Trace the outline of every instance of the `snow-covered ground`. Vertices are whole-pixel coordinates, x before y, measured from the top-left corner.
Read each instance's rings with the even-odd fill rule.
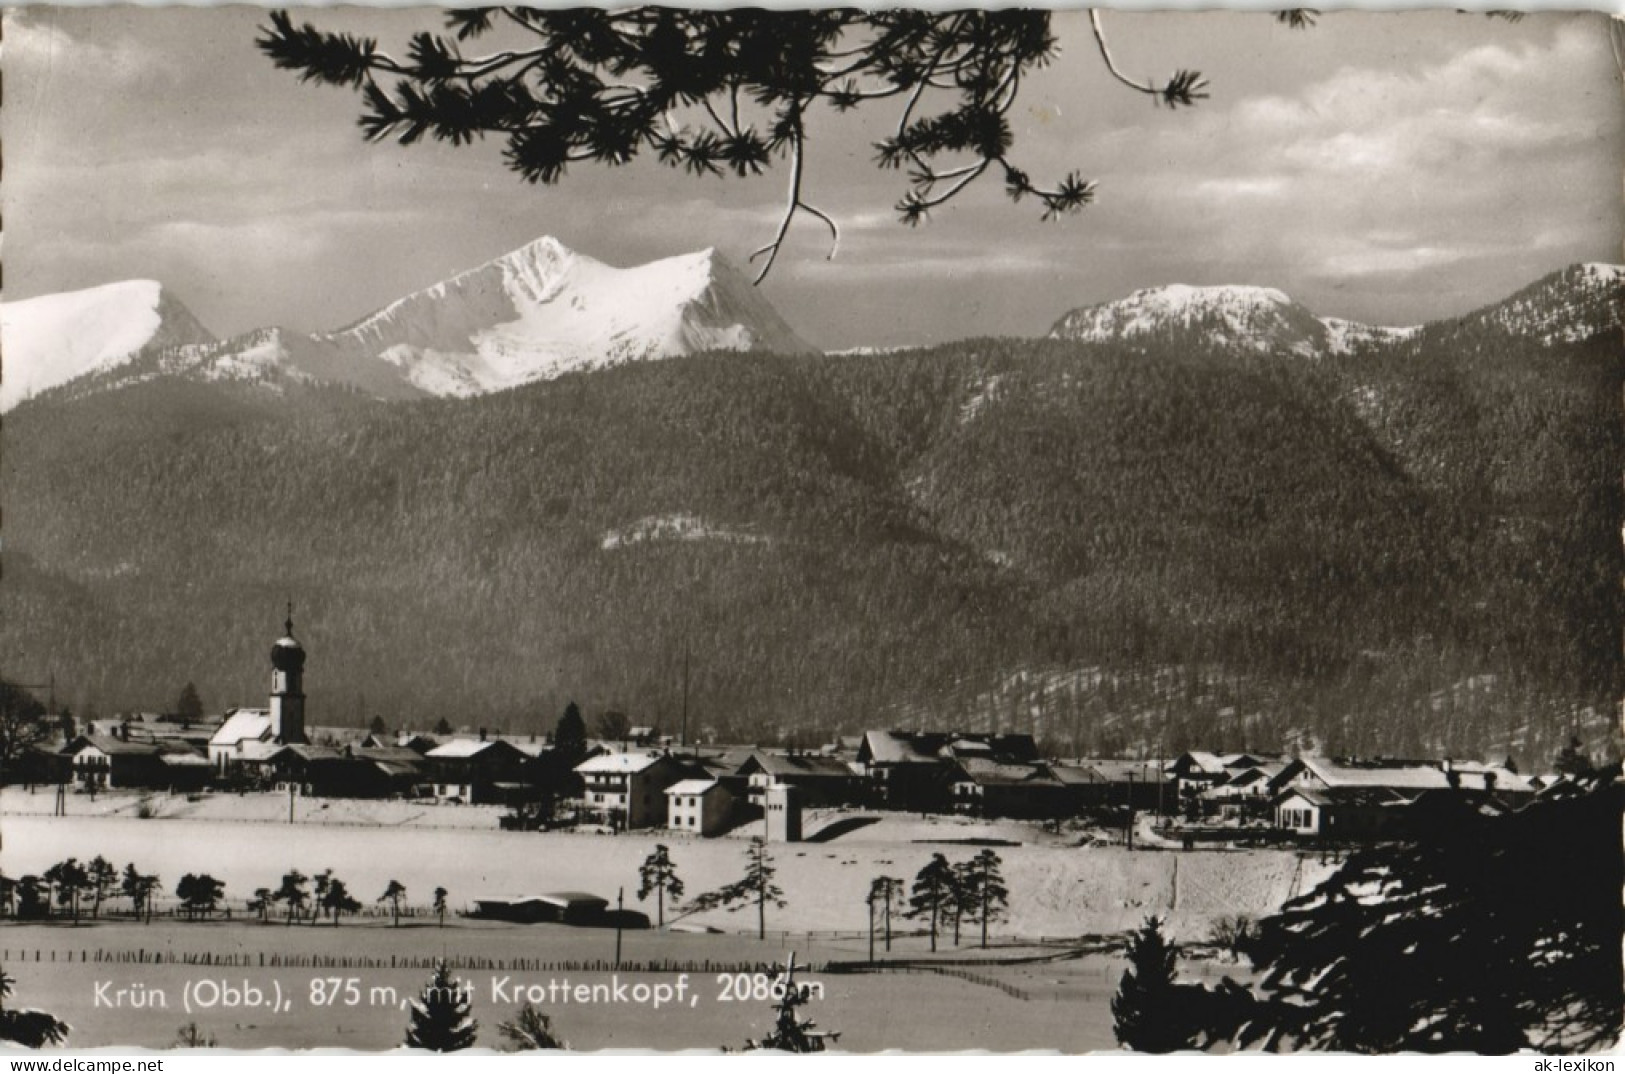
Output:
[[[666,830],[617,836],[576,833],[514,833],[494,830],[498,810],[403,803],[296,802],[296,824],[287,823],[287,800],[274,795],[213,796],[194,802],[160,804],[160,817],[184,815],[184,819],[138,819],[132,804],[114,809],[103,795],[93,816],[82,796],[70,797],[68,818],[47,816],[51,799],[12,788],[2,794],[7,875],[37,872],[70,855],[85,860],[99,855],[161,874],[168,887],[184,872],[207,872],[225,881],[230,897],[241,900],[295,866],[308,874],[333,867],[354,890],[381,890],[393,878],[420,894],[444,884],[459,906],[474,895],[579,890],[603,894],[637,886],[638,866],[658,842],[668,845],[691,897],[739,879],[745,847],[742,837],[705,840]],[[773,852],[788,906],[769,913],[769,928],[799,931],[857,930],[866,927],[868,885],[881,874],[909,880],[938,852],[955,861],[973,856],[989,841],[1024,843],[996,846],[1011,894],[1010,918],[995,931],[1006,937],[1069,937],[1129,930],[1155,912],[1183,939],[1203,939],[1214,916],[1232,913],[1265,914],[1327,874],[1329,867],[1287,851],[1128,851],[1119,846],[1077,846],[1079,835],[1045,836],[1029,825],[874,813],[876,820],[829,841],[775,846]],[[753,915],[716,910],[692,920],[729,930],[753,928]],[[831,821],[859,815],[844,813],[809,816],[810,836]]]

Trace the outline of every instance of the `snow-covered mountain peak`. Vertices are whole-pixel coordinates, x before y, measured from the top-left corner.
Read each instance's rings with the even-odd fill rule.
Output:
[[[1574,342],[1621,332],[1625,319],[1625,266],[1603,263],[1579,263],[1547,275],[1500,302],[1444,324],[1443,328],[1454,331],[1481,331],[1486,329],[1537,340],[1546,345],[1562,342]]]
[[[31,396],[86,375],[115,369],[144,353],[165,347],[213,341],[213,336],[156,280],[138,279],[0,304],[0,359],[4,362],[0,381],[0,411],[7,410]]]
[[[1251,350],[1288,349],[1311,350],[1321,345],[1327,329],[1318,319],[1279,290],[1267,287],[1235,285],[1203,286],[1172,284],[1138,290],[1120,300],[1076,309],[1063,316],[1051,330],[1051,336],[1094,342],[1144,341],[1156,335],[1175,335],[1183,340],[1195,336],[1208,343]]]

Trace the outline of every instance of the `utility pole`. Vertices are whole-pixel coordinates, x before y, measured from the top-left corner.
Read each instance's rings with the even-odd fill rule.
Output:
[[[1135,820],[1134,797],[1134,773],[1131,768],[1129,775],[1127,839],[1127,850],[1132,852],[1134,848],[1134,824]]]
[[[687,748],[688,743],[688,726],[690,675],[690,658],[689,639],[685,636],[683,667],[683,673],[680,746]]]
[[[290,825],[295,824],[295,786],[291,781],[288,786],[289,800],[289,804],[288,821]]]
[[[616,971],[620,969],[622,956],[622,934],[624,919],[623,915],[624,901],[624,886],[618,889],[617,902],[616,933],[616,941],[614,965]]]

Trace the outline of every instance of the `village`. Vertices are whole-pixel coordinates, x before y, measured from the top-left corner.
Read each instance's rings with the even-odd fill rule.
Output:
[[[393,1046],[402,997],[448,964],[489,978],[488,1011],[512,1014],[508,982],[530,989],[670,989],[683,974],[707,985],[701,1007],[648,1007],[630,1022],[611,1002],[556,1008],[577,1045],[648,1044],[629,1027],[659,1032],[663,1047],[717,1047],[744,1030],[752,1041],[771,1041],[771,1005],[743,1017],[730,1001],[760,993],[798,955],[843,1046],[1014,1049],[1039,1039],[1079,1052],[1117,1046],[1113,998],[1144,937],[1170,937],[1184,981],[1253,980],[1248,961],[1260,922],[1333,877],[1362,847],[1400,846],[1565,796],[1577,774],[1522,775],[1513,763],[1190,751],[1168,758],[1047,758],[1030,734],[876,729],[811,750],[703,742],[600,716],[592,735],[574,703],[547,736],[484,730],[320,727],[305,720],[305,653],[290,616],[272,647],[269,704],[219,713],[129,714],[74,726],[46,710],[39,726],[54,732],[19,752],[0,789],[8,874],[0,874],[0,960],[28,968],[30,989],[86,1043],[200,1044]],[[250,1016],[229,1004],[179,1026],[125,995],[162,1007],[200,972],[211,995],[306,996],[283,1014]],[[902,986],[914,1000],[961,1013],[915,1036],[871,1015]],[[315,999],[337,972],[377,1009],[372,1015]]]
[[[124,792],[409,801],[438,807],[501,806],[500,827],[524,830],[666,831],[708,838],[750,827],[772,842],[796,842],[813,835],[805,819],[810,811],[870,810],[1022,821],[1044,826],[1085,825],[1132,848],[1137,827],[1188,849],[1202,845],[1337,844],[1403,838],[1409,829],[1459,810],[1495,813],[1517,810],[1568,777],[1563,772],[1523,775],[1512,761],[1291,756],[1265,752],[1186,752],[1170,758],[1047,758],[1030,734],[876,729],[811,750],[773,749],[751,744],[698,744],[617,718],[594,739],[573,703],[550,735],[509,736],[481,729],[459,732],[443,721],[430,731],[390,730],[377,718],[370,729],[306,726],[303,681],[306,650],[294,636],[291,616],[271,650],[272,686],[267,708],[233,708],[215,717],[135,713],[71,728],[56,720],[53,734],[19,752],[3,783],[54,791],[57,810],[66,812],[65,798]]]

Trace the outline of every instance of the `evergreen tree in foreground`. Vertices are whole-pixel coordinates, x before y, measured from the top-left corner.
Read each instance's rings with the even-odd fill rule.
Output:
[[[1191,1035],[1182,1012],[1185,1006],[1183,988],[1175,982],[1178,949],[1162,935],[1160,919],[1153,916],[1130,938],[1127,952],[1130,963],[1111,1002],[1115,1033],[1121,1044],[1135,1051],[1162,1054],[1191,1046]]]
[[[906,173],[907,187],[895,208],[902,222],[913,225],[987,175],[1012,201],[1035,203],[1046,220],[1079,209],[1093,199],[1094,184],[1075,172],[1041,186],[1014,159],[1016,105],[1026,77],[1058,53],[1049,12],[1025,9],[944,11],[831,9],[798,11],[696,10],[653,7],[551,10],[519,7],[452,10],[444,16],[448,35],[418,32],[404,51],[384,52],[376,41],[295,24],[285,11],[272,12],[255,44],[279,67],[297,72],[304,80],[351,88],[362,96],[361,126],[367,138],[411,144],[430,138],[464,146],[490,133],[504,139],[506,164],[530,183],[557,184],[572,164],[615,167],[645,155],[693,176],[758,176],[783,161],[789,167],[789,192],[774,237],[751,257],[764,259],[757,282],[767,275],[794,218],[806,213],[839,239],[836,221],[806,200],[803,185],[809,116],[832,109],[838,114],[891,106],[890,135],[875,145],[877,167]],[[1089,21],[1102,63],[1117,83],[1172,108],[1206,98],[1204,78],[1182,69],[1163,82],[1138,81],[1117,69],[1098,12]],[[478,45],[500,36],[502,48],[480,54]]]
[[[32,1048],[63,1044],[71,1028],[66,1023],[42,1011],[25,1009],[17,1010],[6,1008],[5,1003],[13,994],[15,980],[0,969],[0,1042],[9,1042]]]
[[[1470,810],[1436,819],[1409,842],[1361,849],[1323,883],[1260,922],[1247,951],[1260,977],[1250,990],[1227,980],[1204,1000],[1203,1032],[1239,1046],[1284,1050],[1318,1049],[1381,1054],[1403,1052],[1504,1054],[1528,1047],[1550,1053],[1590,1052],[1617,1044],[1625,1015],[1625,974],[1619,954],[1625,919],[1620,893],[1625,884],[1625,858],[1619,851],[1625,799],[1616,768],[1564,784],[1520,810],[1497,816]]]
[[[471,990],[452,975],[448,965],[443,961],[438,963],[431,979],[411,1005],[411,1014],[405,1040],[407,1047],[442,1052],[458,1051],[472,1047],[476,1040],[478,1024],[471,1016]]]
[[[550,1017],[536,1008],[533,1004],[527,1002],[510,1020],[499,1023],[498,1028],[499,1034],[509,1043],[511,1050],[518,1051],[565,1048],[567,1044],[555,1035]]]

